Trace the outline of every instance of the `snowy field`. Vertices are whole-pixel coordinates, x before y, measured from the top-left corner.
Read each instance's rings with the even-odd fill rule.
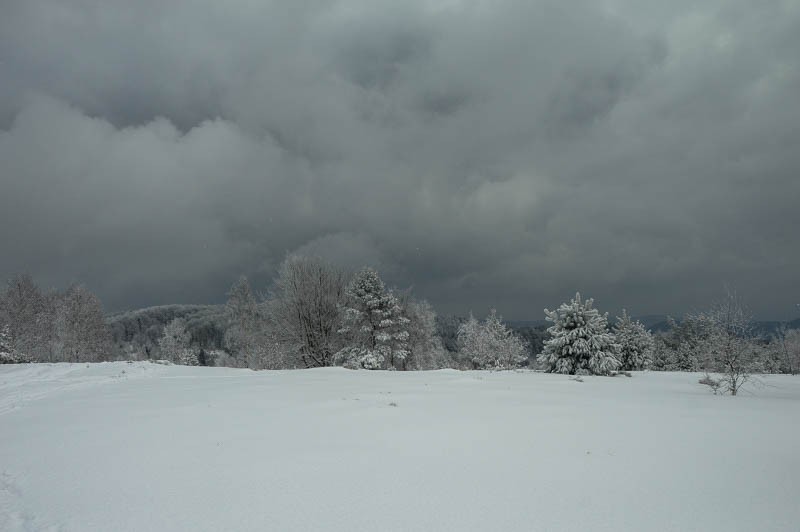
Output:
[[[800,377],[771,376],[739,397],[714,396],[698,383],[698,374],[639,373],[630,378],[585,378],[581,384],[565,376],[520,372],[374,372],[331,369],[279,372],[168,366],[145,363],[0,366],[0,531],[215,531],[627,531],[799,531],[800,523]]]

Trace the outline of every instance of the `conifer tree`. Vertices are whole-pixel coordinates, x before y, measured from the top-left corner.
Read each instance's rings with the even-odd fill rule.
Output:
[[[537,358],[547,372],[570,374],[584,374],[607,375],[619,368],[621,362],[617,359],[618,347],[613,336],[607,329],[607,314],[602,315],[593,307],[593,299],[582,300],[579,292],[570,303],[563,303],[556,311],[545,310],[546,319],[554,324],[547,329],[551,337],[545,342],[543,351]]]
[[[351,368],[378,369],[403,369],[405,360],[409,353],[408,344],[409,335],[407,328],[409,321],[403,314],[397,299],[392,292],[388,291],[376,271],[370,268],[365,268],[356,274],[345,290],[346,300],[343,317],[344,325],[339,332],[346,336],[348,345],[336,354],[335,361]]]
[[[620,363],[620,371],[642,370],[649,362],[652,356],[654,348],[654,341],[650,332],[646,330],[641,322],[632,320],[624,308],[622,317],[617,317],[617,321],[613,328],[614,335],[619,348],[618,359]]]

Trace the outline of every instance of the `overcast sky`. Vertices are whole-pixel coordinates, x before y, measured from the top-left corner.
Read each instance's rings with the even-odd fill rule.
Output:
[[[287,251],[317,253],[348,267],[372,264],[392,283],[430,300],[440,313],[485,313],[491,305],[510,319],[537,319],[579,290],[612,315],[624,306],[634,314],[679,313],[704,306],[728,285],[737,289],[760,318],[794,318],[800,289],[800,1],[704,0],[481,1],[451,0],[207,0],[0,0],[0,276],[27,271],[43,286],[62,287],[73,281],[84,282],[113,310],[168,303],[220,302],[236,277],[244,272],[262,291]]]

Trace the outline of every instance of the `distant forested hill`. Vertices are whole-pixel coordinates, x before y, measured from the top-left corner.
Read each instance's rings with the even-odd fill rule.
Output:
[[[204,349],[218,349],[222,347],[226,325],[224,305],[174,305],[158,306],[112,314],[107,318],[114,345],[122,349],[126,344],[135,346],[148,356],[152,356],[156,350],[165,325],[177,318],[183,319],[191,336],[192,343]]]

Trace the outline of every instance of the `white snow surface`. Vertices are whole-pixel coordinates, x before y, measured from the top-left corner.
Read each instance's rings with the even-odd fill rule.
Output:
[[[133,363],[0,365],[0,531],[449,531],[800,531],[800,377],[770,376],[738,397],[715,396],[697,382],[699,374],[635,372],[631,378],[585,377],[582,383],[565,376],[525,372],[367,372],[337,368],[275,372]]]

